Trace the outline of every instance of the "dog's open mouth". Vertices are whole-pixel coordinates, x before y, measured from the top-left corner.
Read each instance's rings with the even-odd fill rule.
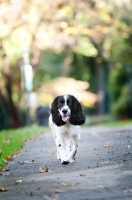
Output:
[[[69,116],[64,116],[66,115],[62,116],[62,120],[65,122],[71,117]]]

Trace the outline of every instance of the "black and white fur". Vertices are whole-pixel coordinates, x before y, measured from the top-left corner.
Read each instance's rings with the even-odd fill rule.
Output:
[[[61,164],[65,165],[69,163],[74,162],[76,153],[77,152],[78,142],[80,138],[80,125],[84,124],[85,122],[85,116],[82,110],[81,104],[79,102],[74,96],[70,95],[63,95],[61,96],[57,96],[54,100],[51,105],[51,114],[49,118],[49,122],[53,135],[57,149],[57,159],[61,160]]]

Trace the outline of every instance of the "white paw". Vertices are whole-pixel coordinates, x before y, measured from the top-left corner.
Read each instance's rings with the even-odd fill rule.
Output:
[[[62,165],[66,165],[70,162],[67,160],[61,160],[61,163]]]
[[[75,160],[76,159],[70,159],[70,163],[73,163]]]
[[[62,157],[61,162],[62,165],[67,165],[69,163],[69,159],[67,155],[66,155]]]

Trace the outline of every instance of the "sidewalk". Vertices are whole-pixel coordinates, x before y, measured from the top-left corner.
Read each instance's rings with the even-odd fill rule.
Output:
[[[129,127],[119,128],[113,129],[97,127],[82,128],[82,135],[77,154],[76,161],[65,166],[62,165],[56,158],[56,153],[54,141],[50,132],[41,135],[34,140],[27,143],[19,154],[18,153],[12,162],[11,162],[5,167],[5,171],[0,174],[0,186],[9,191],[0,192],[0,200],[77,200],[90,200],[94,199],[121,200],[128,200],[132,199],[132,126]]]

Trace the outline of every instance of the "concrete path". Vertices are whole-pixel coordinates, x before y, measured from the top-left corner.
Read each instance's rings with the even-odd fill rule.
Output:
[[[132,199],[132,127],[128,127],[112,129],[97,127],[91,127],[89,128],[82,128],[82,134],[75,162],[64,166],[56,159],[56,153],[54,141],[50,132],[41,135],[34,140],[27,143],[18,155],[17,154],[13,161],[6,166],[5,171],[0,174],[0,186],[9,191],[0,192],[0,200],[77,200],[90,200],[94,199],[121,200],[128,200]],[[48,172],[41,173],[46,170]]]

